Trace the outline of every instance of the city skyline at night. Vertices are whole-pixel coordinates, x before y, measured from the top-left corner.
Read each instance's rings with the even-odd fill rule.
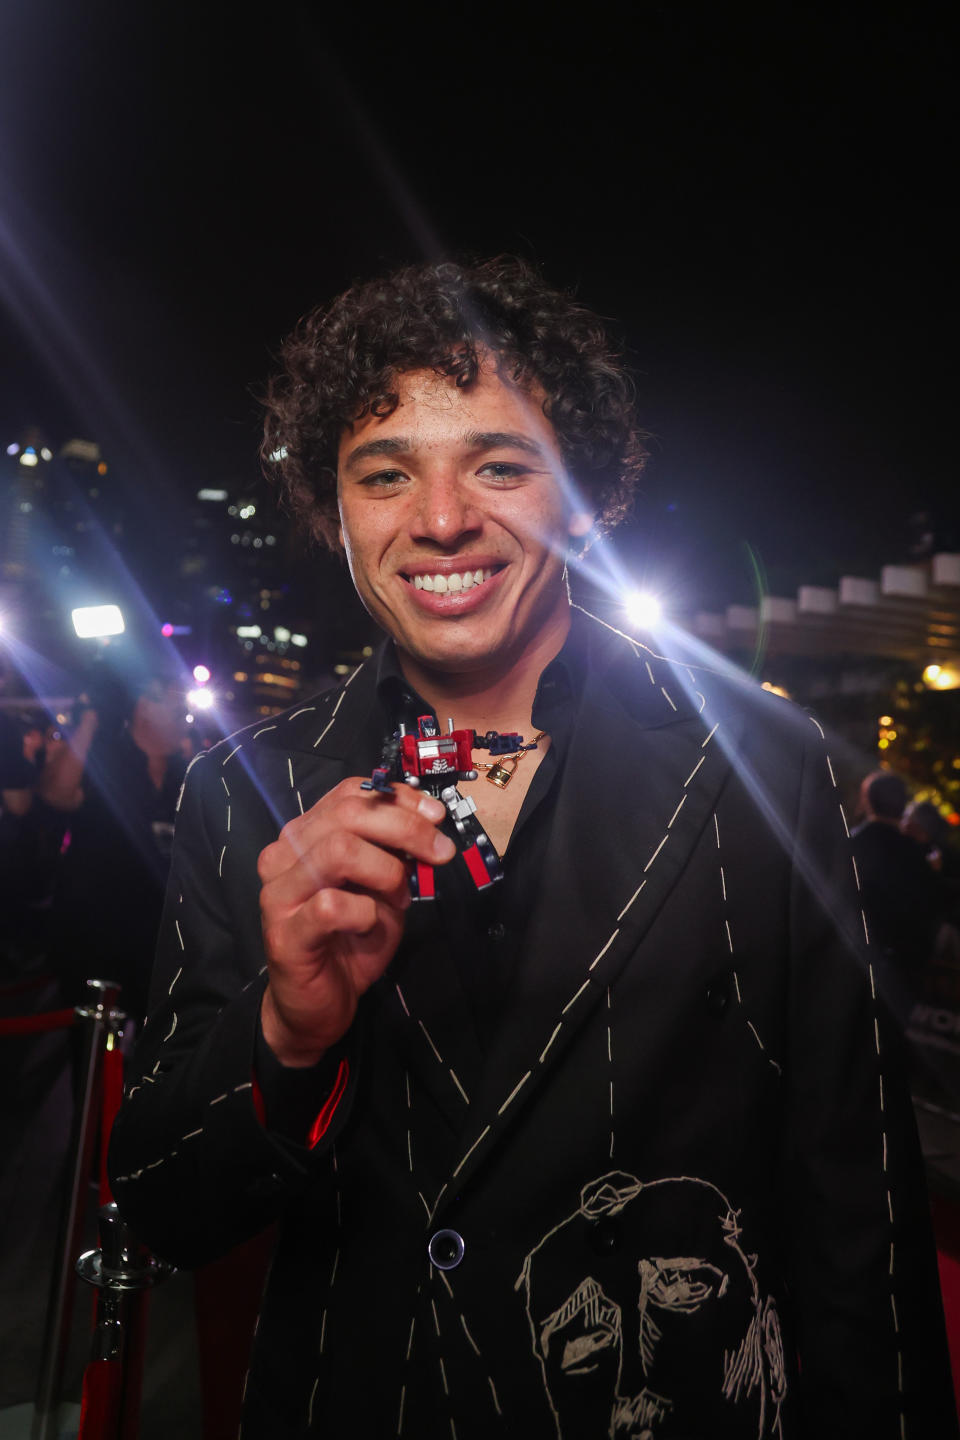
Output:
[[[465,252],[519,251],[611,319],[634,368],[651,455],[636,513],[612,543],[624,568],[686,615],[785,594],[957,547],[949,409],[945,72],[936,11],[876,10],[868,22],[787,11],[761,20],[651,4],[635,12],[635,43],[623,48],[609,25],[585,20],[576,41],[515,25],[508,44],[461,30],[375,32],[361,41],[345,19],[284,2],[268,21],[192,16],[187,44],[170,16],[146,8],[120,18],[98,3],[78,15],[52,3],[12,7],[3,18],[7,54],[17,57],[1,100],[0,421],[7,444],[37,425],[56,448],[75,435],[98,443],[123,488],[128,532],[143,537],[143,589],[162,592],[172,573],[150,567],[196,538],[198,492],[261,493],[258,398],[281,338],[305,309],[384,265]],[[297,606],[336,650],[343,620],[363,631],[340,561],[293,543],[282,554]],[[199,588],[197,574],[182,577],[181,605]]]

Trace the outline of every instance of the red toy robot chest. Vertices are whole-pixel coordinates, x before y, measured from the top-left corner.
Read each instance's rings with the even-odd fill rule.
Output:
[[[440,737],[421,739],[407,734],[401,740],[401,757],[404,773],[420,776],[435,774],[455,774],[460,768],[457,742],[450,737]]]

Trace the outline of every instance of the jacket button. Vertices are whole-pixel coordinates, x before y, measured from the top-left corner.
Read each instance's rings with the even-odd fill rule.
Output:
[[[729,984],[726,978],[722,977],[711,982],[707,988],[706,995],[706,1006],[709,1013],[715,1016],[719,1016],[723,1014],[728,1006],[730,997]]]
[[[458,1232],[450,1229],[445,1229],[435,1233],[428,1242],[428,1254],[432,1264],[440,1270],[450,1270],[459,1266],[465,1251],[465,1242]]]

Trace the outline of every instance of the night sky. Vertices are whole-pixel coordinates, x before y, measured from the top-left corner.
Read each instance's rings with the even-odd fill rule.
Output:
[[[689,608],[751,598],[751,547],[776,594],[907,557],[910,514],[930,509],[942,549],[959,541],[948,417],[953,382],[954,144],[945,8],[879,5],[845,16],[830,7],[639,5],[584,8],[569,22],[554,8],[441,8],[417,23],[394,11],[277,2],[242,13],[235,7],[8,0],[0,12],[0,423],[7,441],[35,422],[56,444],[73,432],[97,438],[124,477],[169,514],[202,483],[238,486],[257,472],[257,392],[279,339],[307,307],[387,265],[430,256],[518,251],[612,320],[638,377],[642,420],[654,438],[644,496],[618,547],[633,572]]]

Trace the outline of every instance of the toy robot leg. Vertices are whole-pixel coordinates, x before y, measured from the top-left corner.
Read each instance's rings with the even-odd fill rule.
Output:
[[[435,899],[435,877],[433,867],[417,861],[411,870],[409,882],[412,901],[431,900]]]
[[[482,830],[477,836],[473,844],[463,851],[463,858],[473,881],[478,891],[486,888],[504,877],[498,855],[492,843]]]

